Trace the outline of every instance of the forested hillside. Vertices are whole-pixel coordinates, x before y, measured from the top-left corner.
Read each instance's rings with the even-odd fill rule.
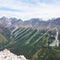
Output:
[[[48,31],[46,30],[40,30],[29,28],[24,28],[20,27],[16,29],[12,28],[9,29],[2,27],[0,29],[0,50],[2,50],[6,48],[8,49],[15,54],[19,55],[23,54],[26,58],[33,60],[41,60],[39,59],[44,60],[57,60],[58,59],[59,60],[60,58],[60,48],[58,47],[50,47],[49,44],[50,44],[55,40],[55,36],[54,38],[55,34],[56,31],[55,30],[51,31],[46,32]]]

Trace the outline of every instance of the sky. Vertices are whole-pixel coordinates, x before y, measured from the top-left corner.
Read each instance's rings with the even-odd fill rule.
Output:
[[[45,20],[49,19],[54,18],[60,17],[60,0],[0,0],[0,17],[5,16],[9,18],[12,17],[19,18],[23,20],[27,20],[33,18],[41,18]]]

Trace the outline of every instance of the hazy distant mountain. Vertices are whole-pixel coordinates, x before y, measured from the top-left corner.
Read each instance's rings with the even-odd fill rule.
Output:
[[[44,29],[56,27],[59,29],[60,29],[59,25],[60,27],[60,18],[56,18],[45,21],[41,19],[37,18],[33,18],[29,20],[25,21],[24,21],[20,19],[14,18],[9,18],[3,17],[1,18],[0,19],[0,24],[4,25],[6,27],[13,27],[11,26],[16,27],[26,27],[24,28],[30,27],[36,29],[40,29],[38,30],[43,29]]]

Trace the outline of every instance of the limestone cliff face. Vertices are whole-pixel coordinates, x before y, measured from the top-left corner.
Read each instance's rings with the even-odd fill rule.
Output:
[[[10,51],[6,49],[2,51],[0,51],[0,60],[28,60],[22,55],[18,56],[10,52]]]

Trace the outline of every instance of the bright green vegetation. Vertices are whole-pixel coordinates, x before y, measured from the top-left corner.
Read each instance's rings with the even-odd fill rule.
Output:
[[[4,28],[3,30],[1,27],[0,32],[0,50],[7,48],[8,49],[14,53],[18,55],[22,54],[25,55],[26,58],[33,60],[59,60],[60,58],[60,48],[58,47],[49,47],[49,44],[54,41],[55,37],[54,39],[54,34],[53,34],[50,32],[48,32],[48,33],[44,35],[44,34],[47,30],[46,31],[42,30],[44,31],[39,31],[35,29],[29,28],[19,28],[15,30],[11,29]],[[51,33],[53,35],[51,38]]]

